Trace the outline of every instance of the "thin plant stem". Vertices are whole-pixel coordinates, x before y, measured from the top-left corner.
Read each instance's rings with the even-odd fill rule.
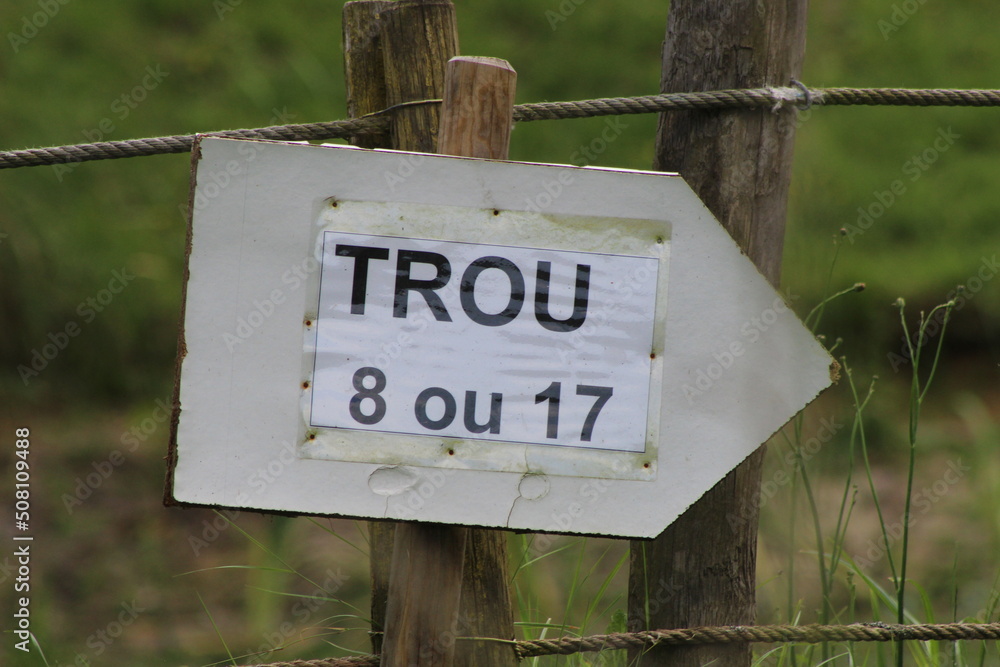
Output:
[[[863,426],[859,426],[858,435],[861,446],[862,457],[870,490],[872,494],[874,506],[877,514],[884,542],[888,546],[889,544],[886,525],[871,472],[870,460],[868,455],[866,434]],[[841,358],[846,378],[854,400],[856,420],[860,425],[862,421],[862,411],[872,394],[877,376],[872,378],[865,401],[860,400],[851,370],[846,361],[846,357]],[[895,563],[892,557],[891,551],[887,549],[886,555],[893,578],[896,576]]]
[[[791,490],[791,499],[789,515],[789,538],[788,571],[787,603],[788,609],[788,623],[794,623],[796,614],[794,600],[795,546],[796,507],[798,470],[793,470]],[[797,667],[797,652],[794,645],[790,647],[790,660],[792,667]]]
[[[209,619],[211,624],[217,635],[222,643],[224,649],[229,658],[229,662],[236,666],[236,660],[228,646],[223,635],[220,630],[199,591],[197,593],[198,598],[201,605]]]
[[[817,555],[820,579],[822,604],[820,610],[820,622],[828,625],[830,618],[830,609],[831,605],[829,584],[821,525],[817,506],[808,475],[804,466],[804,461],[801,461],[801,450],[799,450],[800,466],[803,483],[814,525],[814,529],[817,545]],[[829,642],[822,642],[821,653],[824,662],[829,658]]]
[[[909,454],[902,540],[902,548],[899,577],[896,581],[897,605],[897,622],[901,624],[905,623],[906,574],[908,561],[908,550],[912,492],[915,469],[917,435],[921,406],[938,367],[947,324],[955,304],[953,300],[935,307],[925,318],[922,313],[918,330],[917,345],[915,350],[905,322],[905,302],[899,298],[897,304],[908,350],[912,362],[909,431]],[[933,361],[927,379],[921,389],[919,370],[921,353],[927,338],[927,327],[939,311],[944,311],[943,319]],[[903,667],[903,642],[897,642],[896,667]]]
[[[857,283],[849,287],[825,298],[810,311],[803,320],[803,323],[813,331],[818,323],[826,304],[842,296],[855,292],[863,291],[865,287],[865,283]],[[816,320],[812,321],[815,316]]]
[[[834,240],[835,250],[828,270],[822,294],[828,295],[838,257],[842,246],[839,239],[835,235]],[[816,313],[816,324],[821,319],[827,303],[840,295],[833,295],[835,296],[823,299],[807,316],[804,321],[808,327],[809,321],[813,314]],[[840,229],[840,237],[846,236],[846,229]],[[811,329],[815,332],[815,326]]]
[[[804,417],[800,413],[793,421],[794,443],[784,436],[796,463],[792,474],[791,505],[789,523],[789,542],[787,599],[789,623],[794,616],[794,589],[795,555],[794,550],[796,527],[798,480],[800,476],[812,517],[817,548],[817,561],[822,592],[822,605],[820,611],[821,623],[829,623],[832,610],[831,592],[836,569],[836,560],[827,567],[822,527],[816,502],[802,452],[802,432]],[[841,245],[836,238],[834,254],[829,267],[823,292],[826,296],[807,314],[802,322],[815,334],[822,319],[827,304],[844,295],[863,290],[865,285],[859,282],[830,296],[830,287]],[[830,659],[828,642],[822,642],[821,651],[824,662]],[[788,654],[793,667],[797,665],[797,653],[795,647],[791,647]],[[842,504],[835,535],[840,534],[843,509]],[[829,348],[831,353],[840,343],[839,339]],[[807,660],[811,654],[812,646],[806,649]],[[841,237],[845,234],[845,230],[841,230]]]

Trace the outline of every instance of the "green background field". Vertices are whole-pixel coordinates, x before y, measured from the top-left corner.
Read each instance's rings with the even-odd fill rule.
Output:
[[[189,155],[0,171],[0,414],[3,471],[12,469],[12,429],[30,425],[34,438],[34,628],[51,664],[72,664],[82,654],[95,664],[207,664],[270,643],[277,631],[288,648],[270,657],[320,656],[336,652],[321,639],[365,651],[366,558],[329,534],[331,526],[363,550],[364,536],[352,523],[241,516],[235,522],[311,581],[264,568],[284,567],[238,529],[207,512],[160,507],[167,428],[158,419],[158,401],[170,396],[181,293]],[[1000,109],[816,108],[800,116],[781,284],[802,316],[823,297],[837,238],[841,246],[831,283],[833,290],[863,281],[868,287],[827,307],[821,332],[847,355],[863,385],[874,374],[882,378],[869,414],[869,445],[884,503],[899,516],[909,364],[891,362],[901,352],[897,297],[906,298],[910,323],[962,284],[970,288],[945,341],[939,383],[928,400],[917,483],[933,484],[956,459],[975,464],[913,528],[913,578],[928,590],[928,608],[940,619],[977,614],[993,589],[1000,535],[1000,484],[997,457],[1000,370],[1000,281],[993,280],[1000,248]],[[343,118],[345,116],[339,1],[8,1],[0,5],[0,150]],[[657,93],[667,2],[457,0],[462,54],[504,57],[518,71],[518,103]],[[989,1],[813,2],[803,82],[811,86],[1000,88],[999,4]],[[602,632],[616,609],[623,609],[623,543],[560,539],[566,549],[519,574],[522,618]],[[760,576],[761,620],[786,620],[785,566],[788,552],[802,553],[794,576],[804,620],[815,620],[816,592],[806,552],[817,547],[805,531],[794,544],[784,534],[791,502],[781,484],[774,502],[764,502]],[[579,163],[580,151],[605,129],[605,119],[539,122],[518,125],[512,133],[511,160]],[[652,163],[656,117],[628,116],[617,121],[625,131],[593,162],[646,170]],[[846,470],[847,427],[822,448],[813,463],[821,507],[835,511]],[[327,602],[318,612],[296,615],[296,602],[261,589],[311,595],[331,570],[345,576],[337,594],[361,610]],[[860,482],[848,553],[862,554],[877,536],[867,487]],[[824,418],[851,422],[849,397],[842,384],[822,399],[805,418],[807,436]],[[70,324],[80,332],[36,377],[17,370]],[[125,459],[82,503],[66,505],[77,484],[118,449]],[[145,610],[110,644],[96,638],[131,602]],[[87,305],[120,272],[137,276],[109,304]],[[587,628],[580,628],[588,601],[601,600]],[[226,528],[199,550],[213,520]],[[0,572],[4,607],[13,595],[6,572]],[[772,457],[765,481],[783,467],[780,455]],[[129,430],[150,426],[133,448]],[[40,11],[36,35],[24,27]],[[218,566],[253,567],[181,574]],[[586,553],[572,581],[576,552]],[[12,654],[6,636],[0,660]]]

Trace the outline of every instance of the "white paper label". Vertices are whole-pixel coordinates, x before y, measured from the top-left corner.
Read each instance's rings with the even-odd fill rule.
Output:
[[[310,424],[314,427],[378,431],[389,433],[638,452],[645,451],[658,262],[657,258],[405,238],[327,231],[324,236]]]

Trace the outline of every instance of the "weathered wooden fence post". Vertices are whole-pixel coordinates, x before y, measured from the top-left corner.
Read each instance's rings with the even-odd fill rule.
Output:
[[[382,663],[386,667],[469,665],[513,665],[517,662],[509,645],[484,642],[456,642],[456,636],[466,635],[514,638],[506,571],[506,540],[503,532],[440,525],[411,523],[396,527]],[[439,153],[505,160],[510,136],[516,74],[505,61],[488,58],[454,58],[448,65],[439,137]]]
[[[387,0],[360,0],[344,4],[342,15],[342,26],[347,106],[348,117],[357,117],[386,108],[386,85],[382,47],[381,15],[392,3]],[[373,653],[381,653],[390,567],[395,524],[390,522],[368,522],[369,536],[371,596],[371,641]],[[392,148],[389,135],[359,135],[352,140],[352,144],[367,148]]]
[[[344,5],[342,15],[342,34],[344,55],[345,83],[348,117],[358,117],[387,108],[386,82],[382,46],[382,15],[393,3],[388,0],[355,0]],[[367,148],[391,148],[389,135],[359,135],[352,138],[351,144]]]
[[[445,97],[445,67],[458,50],[455,10],[451,2],[408,0],[393,3],[386,0],[360,0],[344,4],[343,33],[345,56],[345,74],[349,116],[356,117],[401,103]],[[462,634],[511,638],[513,621],[507,579],[507,551],[505,534],[497,531],[467,530],[460,616],[463,621]],[[440,114],[437,105],[429,104],[394,111],[390,135],[359,137],[355,143],[362,147],[436,152]],[[374,653],[381,652],[396,524],[389,522],[370,522],[372,644]],[[469,664],[474,660],[497,665],[516,663],[508,646],[501,644],[463,643],[457,647],[460,663]],[[477,149],[474,156],[505,158],[509,139],[510,118],[506,119],[506,134],[490,143],[488,156]],[[462,61],[455,82],[468,81],[468,73],[496,70],[495,62],[488,67],[471,67],[468,60]],[[513,73],[510,69],[510,99],[499,100],[499,110],[513,105]],[[469,155],[460,144],[448,152]]]
[[[454,5],[449,1],[389,0],[357,0],[343,5],[343,37],[345,56],[345,77],[349,116],[355,117],[381,110],[393,104],[443,97],[445,69],[448,60],[458,54],[457,26]],[[435,152],[439,117],[437,104],[418,105],[394,114],[390,135],[358,137],[355,144],[363,147]],[[381,652],[394,538],[395,522],[369,522],[371,585],[372,644],[374,653]]]
[[[629,593],[630,629],[687,627],[705,625],[753,623],[755,616],[755,579],[758,497],[763,447],[722,480],[652,542],[632,542]],[[654,168],[679,172],[772,284],[778,285],[794,133],[791,111],[738,110],[715,112],[675,112],[661,115]],[[695,91],[777,85],[784,86],[799,73],[804,50],[807,0],[735,3],[728,0],[675,0],[671,1],[663,57],[661,92]],[[656,648],[643,656],[641,665],[687,665],[743,666],[751,664],[748,643],[718,647]]]
[[[465,545],[468,529],[456,526],[428,524],[400,524],[395,531],[395,543],[391,566],[381,667],[449,667],[454,664],[456,637],[461,631],[459,613]]]
[[[439,153],[499,160],[508,157],[517,74],[506,61],[494,58],[456,57],[448,63],[438,149]],[[507,539],[504,530],[468,529],[459,619],[463,619],[463,635],[514,639],[513,616],[509,587]],[[496,642],[459,642],[456,648],[456,665],[488,665],[492,667],[516,667],[517,661],[511,646]]]

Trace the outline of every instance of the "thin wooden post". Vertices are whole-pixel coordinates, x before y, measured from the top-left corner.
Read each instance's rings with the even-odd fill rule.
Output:
[[[400,0],[392,4],[382,16],[382,43],[386,84],[387,105],[391,106],[408,102],[442,98],[446,63],[458,54],[458,38],[455,8],[450,0]],[[438,104],[426,104],[399,109],[391,114],[393,147],[403,151],[436,152],[439,123]]]
[[[631,548],[629,594],[630,629],[679,628],[706,625],[753,623],[755,616],[755,580],[758,496],[763,447],[724,478],[654,541],[634,541]],[[772,285],[778,285],[794,133],[794,111],[738,110],[721,112],[674,112],[661,115],[654,168],[680,172]],[[663,53],[662,92],[675,92],[785,85],[799,73],[804,50],[807,0],[735,3],[730,0],[672,0]],[[751,663],[748,643],[709,647],[661,647],[643,654],[640,665],[743,667]],[[630,664],[640,655],[632,653]]]
[[[355,117],[385,109],[394,104],[443,97],[446,64],[458,51],[457,23],[452,2],[407,0],[392,2],[385,0],[358,0],[344,4],[343,12],[343,37],[345,56],[345,79],[349,117]],[[401,109],[392,115],[393,125],[391,134],[358,136],[353,143],[361,147],[435,152],[439,113],[436,105],[430,104]],[[369,522],[369,539],[371,594],[372,647],[375,654],[381,653],[396,523],[391,522]]]
[[[462,593],[459,617],[466,625],[462,636],[489,637],[510,640],[514,639],[512,603],[510,597],[507,541],[505,531],[469,528],[466,546]],[[516,667],[517,661],[514,652],[509,645],[497,642],[479,641],[461,641],[456,648],[456,665],[487,665],[491,667]]]
[[[382,662],[383,667],[420,667],[460,665],[516,665],[516,660],[510,646],[489,642],[457,642],[456,637],[464,635],[514,638],[506,576],[506,544],[503,532],[430,524],[400,524],[396,529]],[[516,75],[507,62],[499,59],[465,57],[449,61],[441,117],[439,153],[497,159],[506,158],[511,128]]]
[[[449,667],[454,664],[456,638],[462,631],[459,612],[467,528],[434,524],[400,524],[395,531],[395,545],[392,559],[386,620],[381,662],[382,667]]]
[[[381,31],[381,16],[392,3],[386,0],[359,0],[344,4],[342,15],[346,96],[348,117],[358,117],[387,108]],[[379,522],[368,522],[371,582],[371,642],[373,654],[381,653],[395,523]],[[362,135],[352,138],[351,143],[364,148],[392,148],[390,136],[386,135]]]
[[[439,153],[493,159],[507,159],[513,120],[512,116],[516,85],[516,73],[506,61],[494,58],[456,57],[448,63],[439,142]],[[459,617],[465,625],[464,635],[513,640],[513,613],[510,599],[506,532],[495,530],[469,529],[466,546],[461,604]],[[510,646],[497,642],[466,642],[459,642],[456,648],[456,665],[487,665],[491,667],[516,667],[517,661]]]
[[[347,117],[354,118],[386,108],[385,67],[382,62],[382,27],[381,16],[392,3],[385,0],[361,0],[345,4],[343,14],[344,56],[344,82],[347,95]],[[371,572],[371,633],[372,653],[382,653],[382,633],[385,628],[385,603],[389,596],[389,570],[392,560],[392,546],[396,524],[385,521],[368,521],[368,542]],[[369,134],[353,137],[350,143],[363,148],[393,148],[388,135]]]
[[[513,120],[513,107],[516,84],[516,74],[507,61],[496,58],[463,56],[451,58],[447,66],[441,116],[438,152],[442,154],[500,160],[507,160]]]
[[[356,0],[345,4],[342,13],[342,28],[344,55],[345,83],[348,117],[355,118],[384,109],[388,106],[382,44],[382,16],[393,3],[387,0]],[[353,145],[368,148],[391,148],[389,135],[360,135],[350,139]]]

